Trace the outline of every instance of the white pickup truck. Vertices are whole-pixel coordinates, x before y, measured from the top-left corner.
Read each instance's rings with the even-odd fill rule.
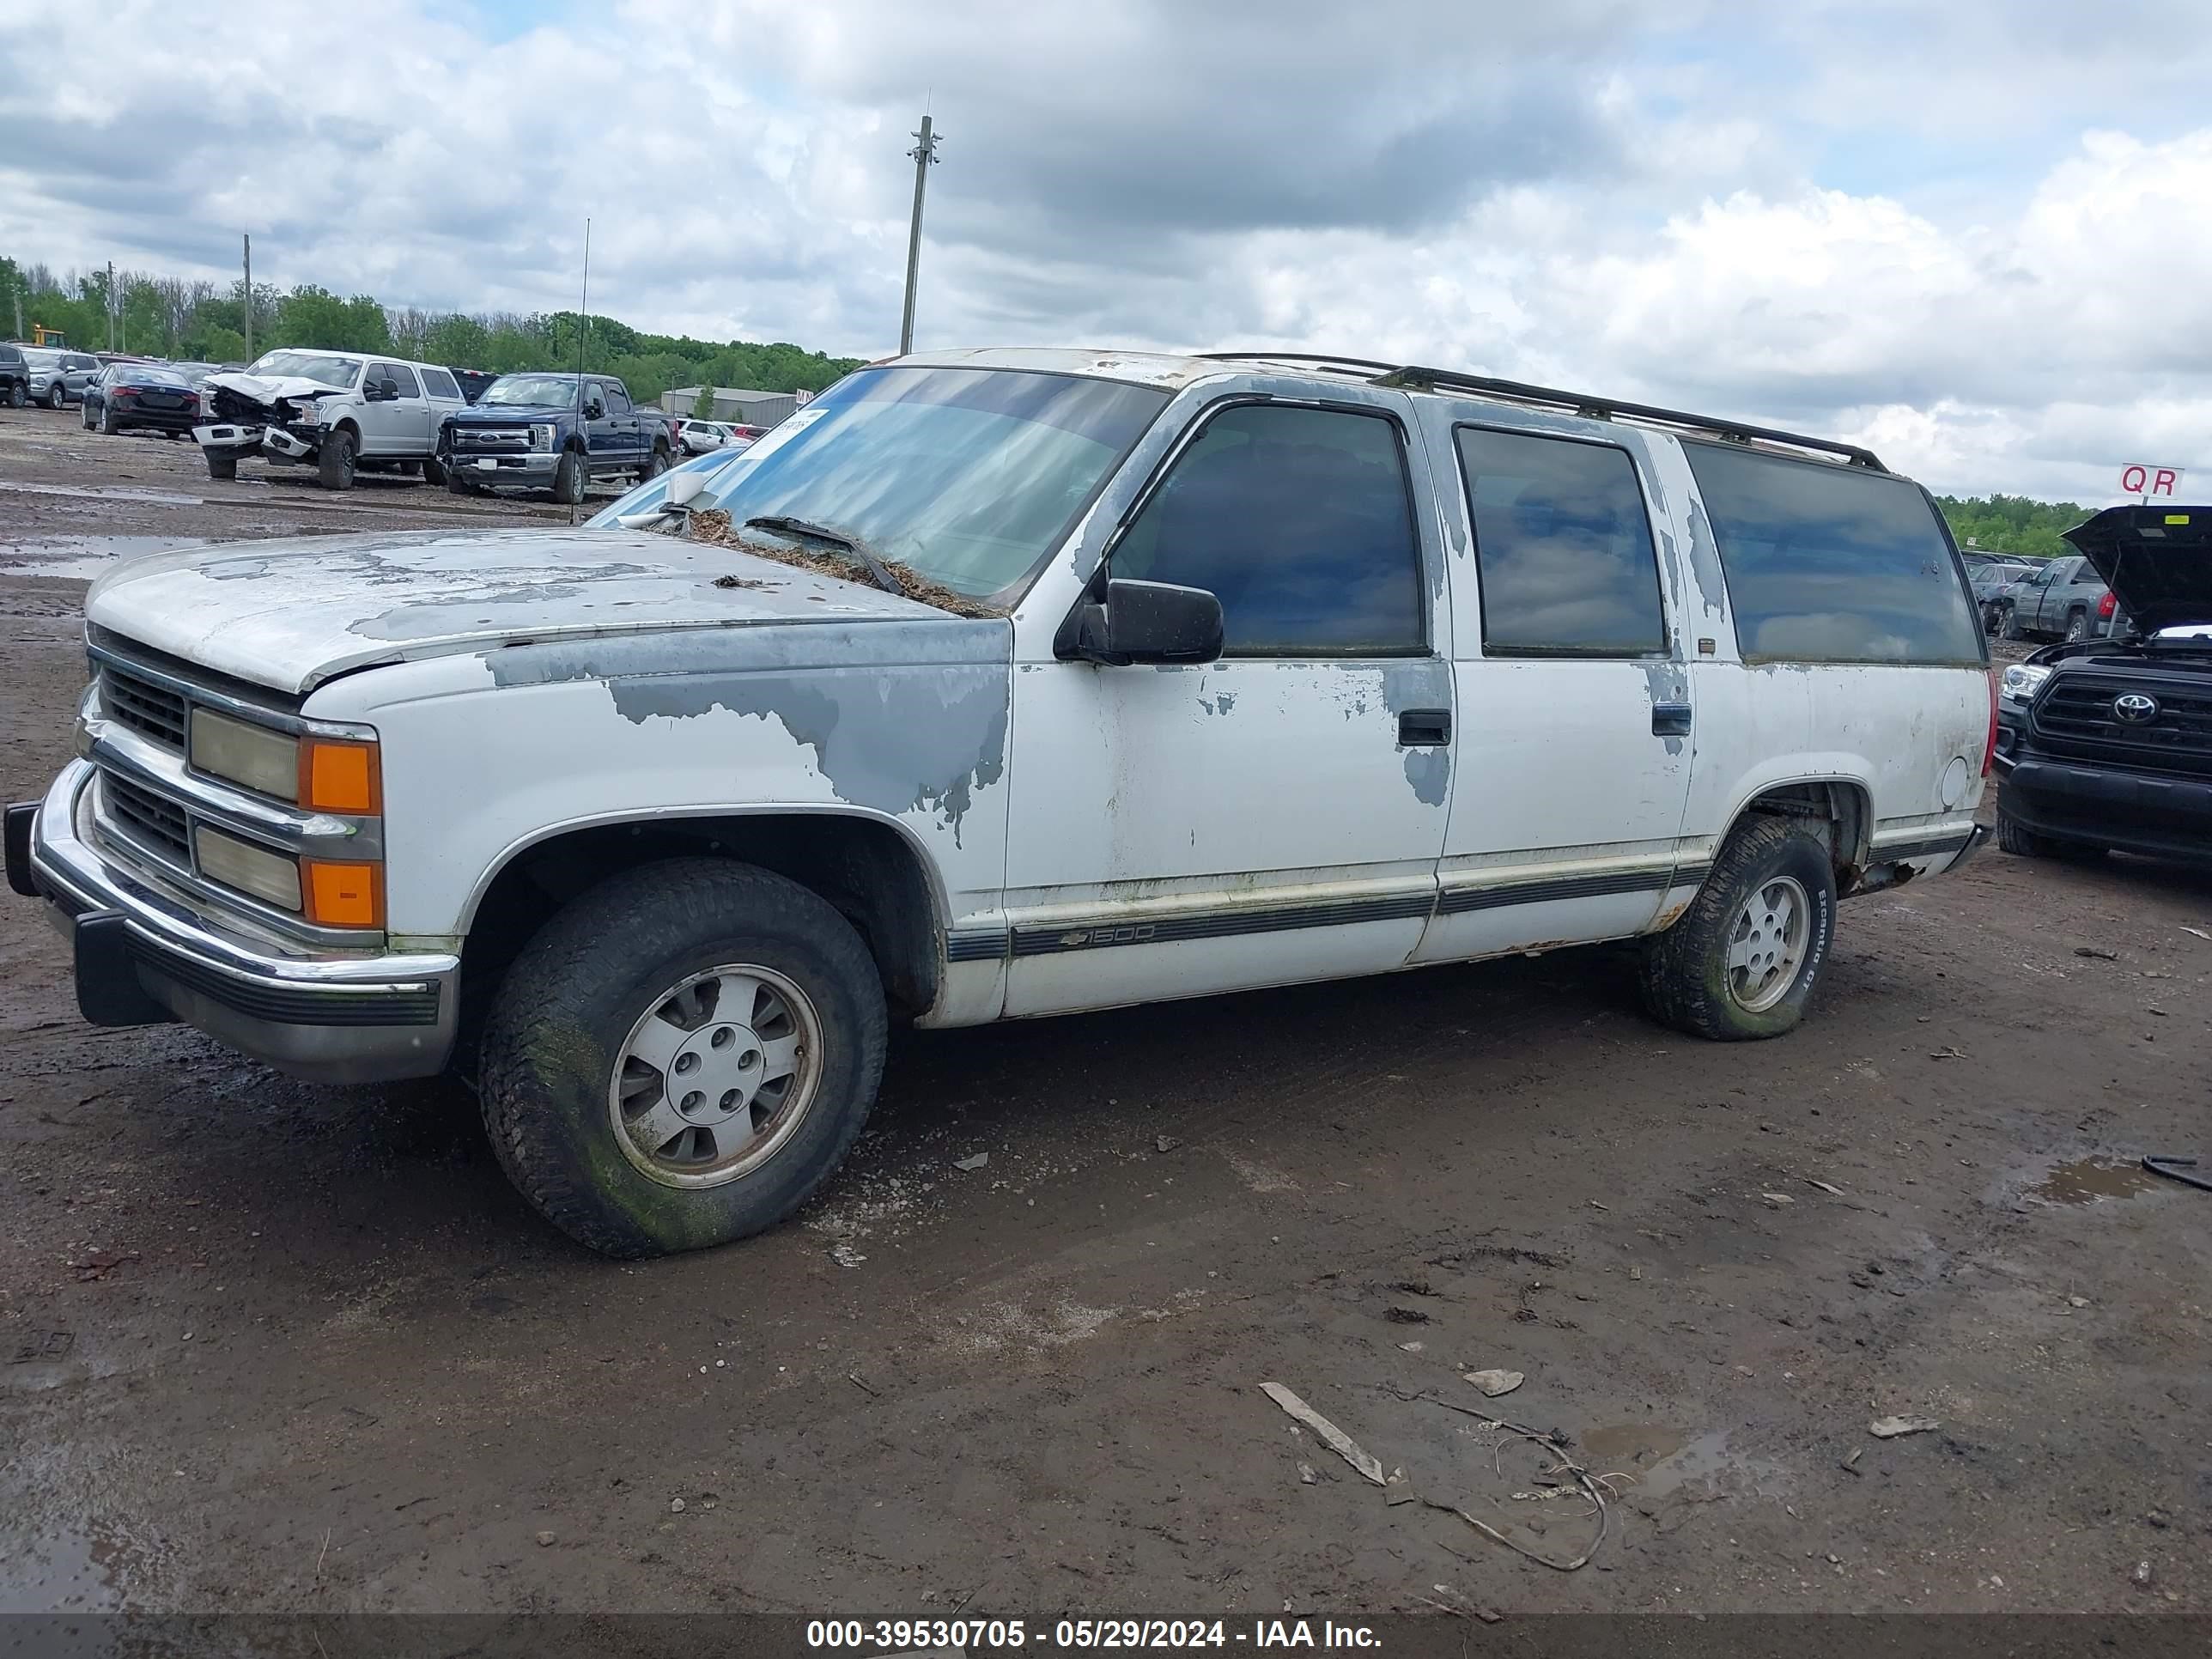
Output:
[[[576,1240],[616,1255],[708,1246],[775,1223],[833,1171],[871,1110],[890,1019],[941,1028],[1637,938],[1656,1015],[1710,1038],[1770,1037],[1796,1024],[1822,972],[1839,897],[1944,872],[1972,850],[1995,717],[1984,647],[1956,551],[1926,493],[1849,445],[1448,372],[1328,360],[998,350],[915,356],[857,372],[747,450],[647,483],[582,528],[364,535],[183,551],[132,561],[92,588],[79,753],[41,802],[8,809],[8,873],[69,932],[82,1013],[107,1025],[182,1019],[301,1077],[355,1081],[458,1072],[477,1085],[494,1146],[524,1194]]]

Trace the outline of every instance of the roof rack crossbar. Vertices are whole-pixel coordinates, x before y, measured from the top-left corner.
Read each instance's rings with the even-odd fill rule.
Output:
[[[1332,354],[1246,350],[1197,354],[1209,359],[1224,361],[1271,361],[1376,372],[1373,384],[1406,388],[1467,390],[1517,403],[1561,410],[1594,419],[1621,418],[1737,442],[1767,441],[1841,457],[1852,465],[1886,473],[1887,470],[1872,451],[1840,441],[1692,413],[1436,368],[1395,364]]]

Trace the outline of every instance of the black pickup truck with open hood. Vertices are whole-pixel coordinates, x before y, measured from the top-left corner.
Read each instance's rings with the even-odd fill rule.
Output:
[[[2006,670],[2001,686],[1996,763],[2002,775],[1998,844],[2008,852],[2034,856],[2117,851],[2195,860],[2212,860],[2212,507],[2125,506],[2106,509],[2065,535],[2109,586],[2132,627],[2124,636],[2051,645]]]

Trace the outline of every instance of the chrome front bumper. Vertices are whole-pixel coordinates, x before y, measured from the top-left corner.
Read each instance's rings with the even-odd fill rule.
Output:
[[[91,839],[88,793],[94,768],[81,759],[64,768],[37,808],[9,807],[7,843],[9,883],[48,902],[55,924],[73,941],[80,1010],[97,1024],[127,1024],[179,1019],[290,1074],[313,1081],[356,1083],[434,1075],[443,1069],[454,1043],[459,960],[451,953],[319,953],[226,927],[104,855]]]

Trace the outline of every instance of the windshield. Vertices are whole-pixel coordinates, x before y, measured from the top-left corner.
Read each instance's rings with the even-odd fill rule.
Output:
[[[1021,582],[1048,553],[1169,399],[1165,391],[1099,380],[1030,372],[891,367],[858,372],[811,402],[746,449],[720,455],[693,508],[727,511],[735,526],[756,519],[795,519],[860,544],[873,555],[969,599],[988,599]],[[659,479],[599,514],[595,524],[649,508],[666,489]]]
[[[246,373],[272,378],[289,377],[303,379],[337,389],[349,389],[362,368],[363,360],[309,351],[282,349],[265,353],[249,368]]]
[[[520,374],[501,377],[483,392],[478,401],[485,405],[568,406],[576,402],[576,383],[574,377],[542,374]]]

